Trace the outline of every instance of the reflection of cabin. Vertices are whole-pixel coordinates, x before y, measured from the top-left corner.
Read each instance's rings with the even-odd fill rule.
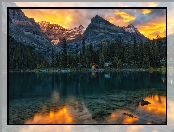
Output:
[[[110,78],[110,74],[108,73],[107,73],[103,76],[106,76],[104,77],[109,79]]]
[[[162,73],[161,78],[162,83],[164,83],[166,80],[166,76],[167,75],[163,74]]]
[[[96,72],[92,72],[91,76],[92,74],[92,77],[96,77],[97,75],[97,73]]]

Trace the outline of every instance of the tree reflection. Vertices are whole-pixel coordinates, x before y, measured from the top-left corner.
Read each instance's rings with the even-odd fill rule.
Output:
[[[86,95],[101,94],[108,91],[108,92],[112,90],[124,90],[139,89],[148,87],[152,85],[157,88],[159,85],[164,86],[165,86],[165,81],[162,85],[161,80],[165,80],[165,75],[161,75],[160,73],[156,72],[149,74],[151,73],[145,72],[132,72],[128,71],[126,72],[113,72],[103,73],[105,72],[100,73],[92,72],[94,73],[88,72],[90,73],[54,73],[50,74],[44,73],[12,73],[10,76],[10,85],[9,91],[14,95],[22,95],[23,98],[28,97],[32,94],[34,96],[50,96],[54,90],[58,91],[60,95],[61,96],[65,96],[70,94],[77,95]],[[172,84],[172,80],[170,83]]]

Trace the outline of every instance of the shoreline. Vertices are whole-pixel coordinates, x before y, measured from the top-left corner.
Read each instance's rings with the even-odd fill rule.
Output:
[[[74,73],[79,72],[77,73],[92,72],[120,72],[124,71],[133,72],[158,72],[166,73],[167,71],[165,66],[164,68],[150,69],[141,69],[143,68],[135,69],[94,69],[96,70],[90,69],[83,69],[79,70],[75,69],[48,69],[32,70],[10,70],[9,73],[18,72],[24,73],[23,72],[29,73],[33,72],[31,73],[35,72],[33,73]]]

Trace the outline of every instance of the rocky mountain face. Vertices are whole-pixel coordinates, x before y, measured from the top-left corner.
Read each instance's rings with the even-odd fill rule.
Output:
[[[35,51],[36,51],[42,54],[43,56],[47,57],[51,56],[50,55],[49,51],[51,51],[50,49],[53,47],[50,41],[47,37],[42,31],[40,28],[39,24],[36,23],[33,18],[29,18],[23,13],[21,9],[10,9],[9,12],[9,35],[13,37],[16,40],[26,45],[30,45],[30,46],[34,47]]]
[[[9,11],[9,15],[12,23],[22,30],[24,34],[33,34],[46,38],[46,36],[41,30],[39,24],[36,23],[34,19],[35,18],[29,18],[26,16],[25,15],[22,11],[21,9],[10,9]]]
[[[92,42],[94,47],[96,45],[99,43],[99,42],[104,40],[109,41],[111,42],[117,40],[115,39],[120,39],[124,42],[127,43],[128,41],[133,42],[134,38],[134,36],[136,37],[137,41],[144,41],[148,39],[142,35],[133,25],[128,25],[128,27],[122,27],[116,26],[113,24],[112,24],[106,20],[101,17],[97,15],[91,19],[91,22],[86,29],[84,33],[84,37],[86,38],[86,42],[88,43]]]
[[[85,28],[81,25],[77,28],[76,27],[73,29],[67,30],[69,29],[64,28],[58,24],[50,24],[50,22],[43,21],[38,23],[39,24],[42,31],[42,32],[46,34],[46,35],[54,45],[58,45],[62,40],[64,36],[68,42],[74,40],[79,39],[77,38],[82,38],[83,32],[81,31]]]
[[[140,40],[144,41],[148,39],[136,29],[138,28],[136,28],[131,24],[126,27],[123,27],[123,29],[127,32],[131,33],[131,34],[135,35],[135,37],[139,40]]]

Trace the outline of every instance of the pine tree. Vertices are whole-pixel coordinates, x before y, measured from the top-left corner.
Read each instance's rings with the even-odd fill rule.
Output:
[[[55,61],[56,67],[60,67],[60,61],[61,61],[60,57],[60,53],[57,53],[56,58],[56,63]]]
[[[53,69],[55,66],[55,59],[54,50],[52,46],[52,57],[51,55],[52,60],[51,65]]]
[[[149,68],[149,57],[148,50],[149,46],[148,48],[148,43],[145,43],[143,47],[141,48],[143,48],[142,51],[143,55],[142,53],[142,68]]]
[[[133,53],[134,63],[134,67],[137,67],[138,65],[138,46],[137,41],[135,36],[134,36],[133,49]]]
[[[85,67],[87,66],[86,61],[86,54],[85,43],[85,39],[83,37],[82,44],[82,50],[80,56],[82,66]]]
[[[131,45],[129,41],[125,48],[124,57],[125,68],[126,67],[130,67],[131,57],[132,59],[131,55],[132,55],[131,49]]]
[[[82,55],[86,54],[85,53],[85,39],[83,37],[82,44]]]
[[[91,64],[92,63],[93,63],[94,60],[93,51],[92,43],[90,43],[89,48],[89,56],[88,57],[90,58],[88,58]]]
[[[63,50],[62,55],[62,62],[61,60],[63,68],[67,68],[67,53],[66,40],[64,37],[63,39],[62,43],[63,42],[62,46]]]
[[[76,58],[76,63],[79,63],[78,50],[78,44],[76,42],[76,48],[75,55],[76,53],[75,58],[76,56],[75,60]]]
[[[103,48],[103,44],[101,43],[99,44],[98,53],[98,60],[99,58],[98,62],[100,67],[103,67],[104,65],[104,60],[105,62],[104,55],[103,51],[104,53]]]

